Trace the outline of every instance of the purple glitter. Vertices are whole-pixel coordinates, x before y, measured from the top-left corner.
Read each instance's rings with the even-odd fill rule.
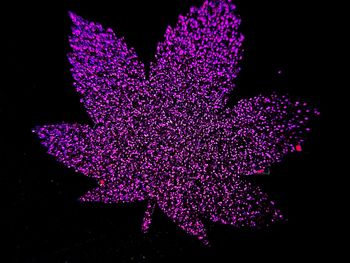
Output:
[[[127,47],[123,39],[116,36],[111,29],[104,29],[100,24],[89,22],[70,12],[73,26],[70,42],[72,51],[69,55],[75,87],[81,95],[81,101],[95,124],[94,128],[81,124],[44,125],[34,130],[52,155],[67,166],[78,172],[96,179],[99,183],[98,187],[86,193],[80,200],[86,202],[121,203],[147,200],[147,206],[142,227],[145,233],[149,228],[156,205],[181,228],[201,240],[204,244],[208,244],[203,218],[237,227],[267,225],[284,218],[280,212],[261,190],[245,180],[244,176],[263,173],[271,164],[278,162],[289,152],[300,151],[304,135],[309,129],[306,125],[310,117],[319,113],[303,103],[293,102],[286,97],[277,95],[259,96],[242,100],[233,108],[225,107],[229,94],[234,87],[233,82],[239,71],[238,63],[241,58],[242,35],[238,33],[240,21],[234,14],[235,7],[230,0],[222,1],[207,1],[199,8],[192,8],[186,16],[180,16],[176,26],[167,28],[164,41],[158,45],[155,62],[151,63],[149,79],[145,74],[144,66],[137,58],[135,51]]]

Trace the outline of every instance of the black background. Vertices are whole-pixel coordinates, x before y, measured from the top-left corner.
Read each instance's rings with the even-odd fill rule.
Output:
[[[42,124],[66,122],[91,123],[73,88],[66,54],[69,50],[68,39],[70,24],[67,12],[71,10],[89,20],[101,22],[105,26],[112,27],[117,34],[125,37],[129,46],[133,46],[143,62],[148,66],[154,55],[157,41],[161,41],[167,25],[175,25],[179,13],[185,14],[193,4],[199,6],[202,1],[179,0],[165,1],[98,1],[48,1],[44,4],[34,1],[23,3],[15,2],[3,9],[3,13],[8,13],[4,34],[7,46],[3,53],[6,59],[8,84],[1,89],[1,113],[6,136],[2,136],[2,143],[5,154],[3,193],[7,196],[4,207],[10,210],[4,214],[9,221],[3,227],[10,230],[12,239],[6,242],[11,245],[11,262],[185,262],[209,260],[215,262],[238,262],[254,260],[302,260],[323,257],[330,252],[328,234],[327,210],[331,204],[325,191],[327,145],[322,138],[325,133],[324,117],[328,111],[323,99],[322,88],[325,83],[325,60],[328,55],[325,44],[327,21],[319,3],[310,1],[259,1],[245,0],[235,1],[242,20],[241,30],[246,38],[244,44],[245,51],[241,72],[237,80],[237,88],[232,94],[231,104],[244,97],[272,92],[286,93],[295,98],[301,98],[319,108],[322,113],[321,118],[312,124],[313,129],[301,152],[286,157],[284,162],[273,166],[270,175],[249,178],[262,186],[278,204],[288,219],[287,223],[260,230],[240,229],[206,222],[212,247],[205,248],[195,239],[180,230],[157,209],[155,213],[150,233],[145,235],[139,231],[146,203],[123,205],[82,204],[77,201],[78,197],[95,186],[95,182],[65,167],[49,156],[30,130],[35,126]]]

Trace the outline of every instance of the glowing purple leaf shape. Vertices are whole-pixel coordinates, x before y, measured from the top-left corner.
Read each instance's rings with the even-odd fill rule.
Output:
[[[258,173],[272,164],[281,160],[287,153],[300,150],[310,117],[319,113],[302,102],[293,102],[285,96],[258,96],[240,101],[232,109],[224,107],[239,69],[238,62],[241,58],[242,35],[238,33],[239,19],[234,14],[235,6],[228,0],[216,1],[207,1],[199,8],[192,8],[186,16],[181,16],[175,27],[167,29],[164,42],[158,44],[155,62],[151,64],[149,80],[145,75],[143,63],[139,62],[133,49],[128,49],[123,39],[117,37],[111,29],[105,29],[99,24],[88,21],[72,13],[73,28],[70,40],[72,51],[69,55],[76,89],[82,96],[81,101],[95,124],[93,128],[87,125],[73,124],[45,125],[34,129],[49,153],[67,166],[99,181],[99,186],[82,196],[79,200],[89,202],[120,203],[147,200],[147,205],[142,228],[145,233],[151,224],[152,214],[156,205],[182,229],[208,244],[205,227],[202,220],[206,218],[212,221],[237,226],[251,226],[268,225],[284,218],[280,212],[261,190],[245,180],[244,176]]]

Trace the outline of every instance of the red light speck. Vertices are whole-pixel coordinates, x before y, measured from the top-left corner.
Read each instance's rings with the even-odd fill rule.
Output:
[[[105,181],[101,179],[100,181],[99,179],[99,183],[101,186],[105,184]]]
[[[296,145],[295,149],[297,150],[295,151],[301,152],[302,150],[302,149],[301,145],[297,144],[299,145]]]

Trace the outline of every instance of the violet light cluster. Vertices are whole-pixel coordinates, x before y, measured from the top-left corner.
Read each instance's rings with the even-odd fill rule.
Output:
[[[79,199],[86,202],[120,203],[142,201],[147,203],[142,229],[145,233],[149,229],[154,208],[158,207],[183,230],[207,244],[208,240],[203,219],[239,227],[246,226],[254,227],[267,225],[283,219],[282,214],[259,188],[245,180],[245,176],[261,173],[274,163],[281,161],[287,153],[300,151],[310,118],[319,113],[301,101],[291,101],[288,97],[276,95],[264,96],[260,95],[239,101],[233,108],[226,107],[228,96],[234,87],[234,81],[239,71],[238,64],[242,57],[242,44],[243,38],[238,29],[240,21],[230,0],[206,1],[200,8],[192,7],[187,15],[180,17],[175,27],[167,27],[164,41],[158,44],[155,60],[151,63],[149,77],[145,73],[144,64],[138,60],[135,50],[127,47],[125,40],[110,29],[70,13],[73,25],[70,43],[72,51],[69,55],[74,85],[81,96],[81,102],[94,123],[94,127],[84,124],[67,123],[39,126],[34,129],[49,153],[62,163],[80,173],[95,179],[99,184]]]

